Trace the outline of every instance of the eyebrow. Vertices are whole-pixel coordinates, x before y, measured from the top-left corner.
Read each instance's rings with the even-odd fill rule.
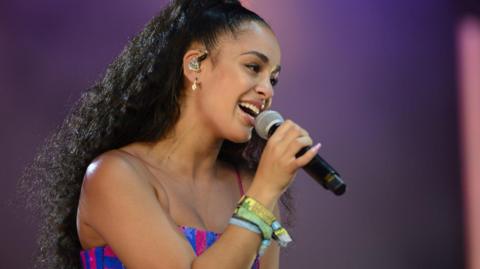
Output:
[[[252,54],[258,57],[262,62],[267,63],[269,62],[269,58],[264,54],[260,52],[256,51],[250,51],[243,53],[240,55]],[[282,66],[278,65],[272,70],[272,73],[280,72]]]

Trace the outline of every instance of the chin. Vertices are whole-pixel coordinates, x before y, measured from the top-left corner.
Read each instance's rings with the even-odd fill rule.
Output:
[[[234,143],[245,143],[249,141],[252,137],[252,132],[253,128],[249,128],[249,129],[247,132],[245,129],[241,132],[237,132],[235,136],[231,136],[227,139],[230,141]],[[240,135],[238,134],[243,133]]]

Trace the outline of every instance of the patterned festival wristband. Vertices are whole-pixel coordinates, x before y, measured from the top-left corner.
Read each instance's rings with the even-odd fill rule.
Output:
[[[256,233],[260,235],[262,234],[259,228],[255,225],[245,220],[238,218],[237,219],[234,215],[229,221],[229,224],[235,225],[241,227],[250,231]]]
[[[248,221],[238,218],[234,217],[231,217],[229,221],[230,224],[235,225],[261,235],[262,235],[261,231],[260,230],[257,226],[253,224]],[[259,248],[258,253],[259,256],[263,256],[263,255],[268,247],[271,243],[271,240],[267,239],[262,239],[261,244]]]
[[[272,224],[276,219],[274,215],[260,203],[254,199],[245,195],[240,199],[239,203],[239,206],[243,207],[253,212],[258,216],[267,224],[271,227]]]
[[[272,237],[273,231],[272,227],[267,224],[260,218],[254,213],[242,207],[237,207],[235,210],[233,217],[241,219],[249,222],[253,224],[258,227],[261,232],[263,240],[264,239],[270,240]]]
[[[281,247],[286,247],[288,244],[289,243],[293,241],[291,237],[285,228],[282,227],[280,223],[276,220],[275,220],[272,225],[272,227],[274,231],[272,236],[278,243]]]
[[[259,202],[252,198],[247,196],[242,196],[239,202],[239,207],[244,208],[253,213],[257,216],[265,223],[271,227],[273,231],[273,239],[277,241],[281,247],[285,247],[291,242],[293,241],[286,229],[281,226],[280,222],[276,220],[275,216]]]

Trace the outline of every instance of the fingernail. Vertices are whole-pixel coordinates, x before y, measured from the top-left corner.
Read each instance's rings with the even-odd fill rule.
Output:
[[[318,151],[321,146],[321,143],[317,143],[312,149],[314,150],[312,151]]]

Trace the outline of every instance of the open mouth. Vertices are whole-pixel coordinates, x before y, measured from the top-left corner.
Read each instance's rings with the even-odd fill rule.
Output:
[[[249,103],[244,102],[240,102],[239,105],[240,109],[247,114],[253,117],[254,118],[258,115],[260,111],[259,110],[257,107]]]

